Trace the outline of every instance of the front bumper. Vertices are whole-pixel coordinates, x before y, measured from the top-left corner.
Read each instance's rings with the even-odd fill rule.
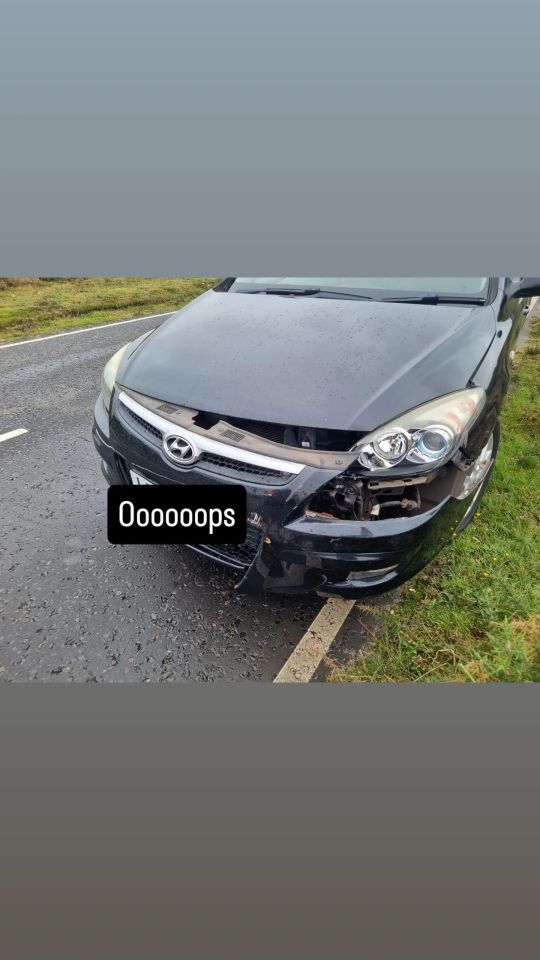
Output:
[[[129,467],[133,468],[155,483],[205,484],[242,482],[247,490],[248,512],[248,539],[242,547],[191,545],[193,549],[235,569],[240,577],[236,587],[239,592],[303,593],[317,591],[323,594],[337,594],[356,598],[383,593],[400,585],[426,566],[449,540],[469,506],[469,502],[446,497],[434,509],[413,517],[367,521],[347,521],[308,517],[303,513],[302,503],[335,475],[335,471],[308,467],[284,484],[272,486],[215,473],[196,464],[191,469],[177,468],[168,461],[158,445],[153,444],[132,424],[127,424],[120,414],[114,396],[110,420],[100,395],[96,404],[93,437],[96,448],[102,460],[102,470],[109,483],[130,483]]]

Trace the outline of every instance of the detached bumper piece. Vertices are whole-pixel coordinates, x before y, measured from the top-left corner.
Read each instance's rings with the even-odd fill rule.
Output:
[[[217,544],[213,545],[207,544],[202,545],[188,544],[189,548],[202,555],[219,562],[233,569],[246,573],[256,559],[261,544],[262,534],[255,530],[248,528],[246,540],[241,544]]]

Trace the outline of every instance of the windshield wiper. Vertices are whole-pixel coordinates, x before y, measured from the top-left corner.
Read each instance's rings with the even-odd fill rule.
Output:
[[[485,304],[484,298],[462,297],[447,295],[425,295],[406,297],[382,298],[381,302],[402,303],[430,304],[434,305],[447,303],[448,304],[466,304],[481,305]]]
[[[372,297],[345,291],[322,288],[270,287],[262,290],[246,291],[254,293],[262,293],[270,295],[293,296],[305,297],[309,296],[325,298],[346,299],[372,300]]]
[[[320,288],[319,296],[323,297],[339,299],[367,300],[372,301],[374,298],[370,296],[348,291],[340,290],[335,290],[328,288]]]
[[[289,288],[285,287],[278,287],[274,288],[270,287],[257,291],[252,292],[263,293],[270,295],[295,296],[314,296],[320,293],[320,288],[299,288],[293,287]]]

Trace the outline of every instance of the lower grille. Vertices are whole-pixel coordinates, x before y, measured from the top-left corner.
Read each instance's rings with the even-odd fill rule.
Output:
[[[190,548],[207,557],[218,561],[237,570],[245,571],[253,562],[258,552],[262,537],[259,531],[248,528],[246,539],[243,544],[187,544]]]

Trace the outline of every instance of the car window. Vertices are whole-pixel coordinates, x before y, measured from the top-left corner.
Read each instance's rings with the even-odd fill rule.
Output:
[[[438,277],[418,278],[411,277],[399,278],[364,277],[359,278],[337,277],[236,277],[229,289],[233,292],[255,292],[259,289],[263,291],[269,288],[316,288],[328,291],[338,291],[362,294],[378,299],[403,295],[414,296],[433,296],[486,297],[489,278],[460,278]]]

